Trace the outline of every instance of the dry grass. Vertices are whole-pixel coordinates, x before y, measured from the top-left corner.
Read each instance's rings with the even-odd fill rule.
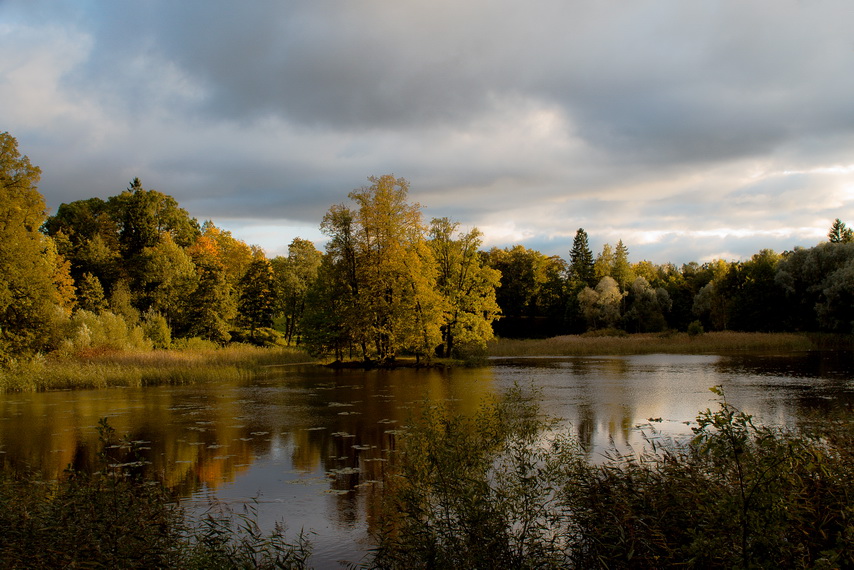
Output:
[[[182,350],[140,351],[88,351],[73,357],[55,358],[39,358],[14,362],[4,369],[0,369],[0,392],[27,392],[57,389],[86,388],[100,388],[114,386],[134,387],[165,384],[187,384],[214,381],[231,381],[247,378],[276,366],[313,361],[303,351],[293,348],[262,348],[250,346],[233,345],[223,348],[193,348]]]
[[[712,332],[690,337],[687,333],[661,334],[635,334],[623,336],[601,336],[571,335],[542,339],[519,340],[513,339],[498,339],[489,344],[488,351],[490,356],[510,357],[525,356],[580,356],[667,353],[680,354],[712,354],[742,352],[775,351],[787,352],[808,350],[816,347],[813,341],[806,335],[790,333]]]

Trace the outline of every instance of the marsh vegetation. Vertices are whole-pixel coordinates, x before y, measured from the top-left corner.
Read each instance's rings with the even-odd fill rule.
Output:
[[[396,473],[390,480],[383,523],[377,535],[378,545],[370,565],[381,568],[669,568],[836,568],[854,565],[854,526],[851,491],[854,487],[853,426],[848,417],[817,432],[778,430],[755,424],[751,416],[730,405],[718,387],[719,407],[699,412],[691,440],[677,441],[657,438],[654,430],[648,434],[650,446],[643,451],[610,454],[601,464],[590,464],[575,438],[540,416],[537,400],[514,390],[508,399],[486,406],[474,418],[455,415],[440,407],[429,408],[414,425],[403,440]]]
[[[13,360],[0,369],[0,392],[24,392],[57,389],[102,388],[114,386],[135,387],[154,385],[177,385],[202,382],[227,382],[260,374],[274,367],[315,361],[303,351],[292,347],[262,347],[234,344],[224,347],[197,340],[180,349],[150,351],[112,350],[98,350],[84,351],[71,356],[52,356]]]

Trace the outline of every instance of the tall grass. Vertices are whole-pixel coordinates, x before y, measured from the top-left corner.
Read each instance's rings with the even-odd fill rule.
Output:
[[[683,354],[701,354],[705,353],[720,354],[739,352],[770,351],[788,352],[808,350],[818,347],[809,335],[789,333],[711,332],[692,336],[685,333],[616,335],[612,336],[582,335],[571,335],[542,339],[497,339],[489,344],[488,350],[489,356],[504,357],[618,355],[664,353]]]
[[[180,349],[144,351],[121,351],[99,350],[80,351],[73,356],[58,357],[42,356],[30,359],[14,361],[0,369],[0,392],[21,392],[78,388],[100,388],[114,386],[137,387],[151,385],[172,384],[176,385],[213,381],[230,381],[248,378],[277,366],[312,361],[302,350],[288,347],[266,348],[244,345],[231,345],[221,348],[203,342],[198,345]]]

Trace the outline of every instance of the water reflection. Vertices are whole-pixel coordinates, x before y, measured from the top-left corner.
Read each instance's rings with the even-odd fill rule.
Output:
[[[643,446],[642,430],[654,426],[667,436],[690,435],[690,424],[700,410],[717,405],[708,387],[722,384],[731,402],[768,423],[788,425],[814,420],[814,413],[851,412],[854,395],[851,353],[797,355],[733,357],[654,355],[624,357],[499,359],[487,368],[445,370],[335,371],[313,366],[285,368],[280,376],[251,381],[171,387],[74,391],[0,396],[0,461],[6,468],[39,470],[49,477],[57,477],[68,464],[82,469],[95,465],[98,418],[106,417],[117,432],[141,443],[151,468],[169,485],[204,508],[211,498],[233,503],[255,501],[263,525],[283,518],[292,530],[313,529],[317,565],[343,558],[356,561],[366,541],[366,530],[375,516],[383,481],[403,428],[425,401],[441,402],[454,412],[471,414],[487,399],[516,384],[541,390],[544,411],[564,419],[593,458],[612,446]]]

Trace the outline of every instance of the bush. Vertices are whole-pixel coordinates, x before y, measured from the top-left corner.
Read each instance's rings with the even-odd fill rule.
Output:
[[[94,313],[84,310],[78,310],[71,317],[66,326],[65,339],[61,344],[59,350],[61,354],[72,355],[82,351],[99,350],[152,350],[152,343],[146,336],[142,327],[138,325],[131,325],[126,322],[125,318],[108,311],[100,313]]]
[[[146,336],[153,344],[154,348],[161,349],[167,349],[170,347],[172,340],[171,330],[166,319],[161,313],[155,312],[149,312],[145,314],[142,325]]]
[[[689,324],[687,328],[687,332],[690,337],[695,337],[704,334],[704,330],[703,326],[700,321],[696,320]]]
[[[854,485],[852,424],[840,424],[820,437],[755,426],[750,416],[730,406],[717,388],[721,399],[719,410],[699,413],[694,438],[685,442],[659,441],[655,433],[649,434],[648,449],[639,455],[614,453],[599,465],[590,465],[574,438],[554,432],[530,398],[485,407],[475,418],[449,417],[443,410],[431,409],[405,436],[391,482],[373,563],[380,568],[429,567],[491,568],[495,567],[656,568],[680,566],[711,568],[833,568],[854,566],[854,510],[850,495]]]
[[[272,347],[285,345],[284,339],[281,333],[273,328],[259,327],[252,331],[243,329],[234,331],[231,331],[231,341],[234,342],[252,344],[258,346]]]

